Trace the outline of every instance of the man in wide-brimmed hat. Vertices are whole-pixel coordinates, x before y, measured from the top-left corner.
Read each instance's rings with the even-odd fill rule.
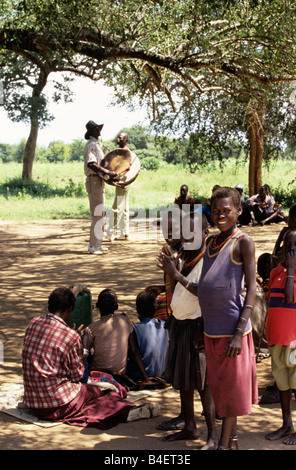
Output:
[[[85,139],[88,140],[84,149],[84,170],[86,177],[86,188],[89,198],[91,218],[89,252],[93,254],[102,254],[108,250],[107,248],[102,246],[104,217],[104,205],[105,201],[104,192],[104,177],[116,177],[117,173],[104,168],[101,166],[101,162],[104,157],[101,145],[98,140],[104,124],[98,124],[90,120],[86,125],[87,132],[85,134]]]

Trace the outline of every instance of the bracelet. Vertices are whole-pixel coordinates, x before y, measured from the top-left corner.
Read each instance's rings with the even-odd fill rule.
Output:
[[[293,278],[294,280],[294,276],[292,275],[288,275],[285,277],[289,278]]]
[[[248,320],[243,317],[240,317],[240,319],[241,321],[245,322]]]
[[[237,327],[236,330],[241,331],[242,333],[243,330],[242,329]]]
[[[89,354],[89,350],[85,348],[83,350],[83,356],[88,356]]]
[[[253,309],[253,306],[251,305],[244,305],[243,309],[244,308],[248,308]]]

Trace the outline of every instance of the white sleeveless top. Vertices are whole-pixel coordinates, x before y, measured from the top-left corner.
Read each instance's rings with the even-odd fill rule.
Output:
[[[195,319],[201,316],[201,311],[199,303],[198,297],[187,290],[183,285],[178,282],[175,287],[174,290],[171,303],[171,307],[173,316],[178,320]],[[186,278],[189,281],[196,283],[198,283],[202,269],[203,261],[202,257]]]

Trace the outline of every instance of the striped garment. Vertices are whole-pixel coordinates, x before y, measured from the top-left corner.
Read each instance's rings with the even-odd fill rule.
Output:
[[[171,314],[171,310],[167,300],[167,295],[166,293],[157,298],[157,307],[154,316],[159,319],[164,321],[168,319],[168,318]]]
[[[82,377],[84,372],[84,367],[82,361],[82,353],[81,340],[79,334],[67,326],[67,325],[59,316],[49,313],[44,317],[36,317],[31,320],[26,331],[23,348],[22,357],[22,361],[24,385],[24,402],[28,407],[37,409],[52,408],[68,403],[77,396],[81,387],[79,381]]]
[[[165,294],[162,295],[157,298],[157,306],[154,317],[158,318],[165,321],[172,314],[170,306],[172,298],[172,293],[171,289],[170,276],[167,274],[165,274]]]
[[[266,333],[267,341],[269,346],[277,344],[290,346],[291,344],[295,344],[296,338],[296,292],[295,277],[294,280],[294,303],[290,304],[285,304],[285,286],[287,270],[283,262],[271,271],[270,275],[268,291],[268,315],[266,327]]]

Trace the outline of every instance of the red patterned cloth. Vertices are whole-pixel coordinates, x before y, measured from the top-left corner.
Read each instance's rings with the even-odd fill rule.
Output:
[[[163,296],[158,297],[157,302],[157,307],[154,317],[164,321],[168,319],[168,318],[171,314],[171,310],[168,304],[167,299],[167,295],[165,294],[161,295]]]
[[[82,384],[78,382],[82,378],[84,371],[84,366],[82,362],[82,353],[81,340],[79,334],[68,326],[59,316],[49,313],[44,317],[36,317],[31,320],[26,331],[23,348],[22,359],[24,386],[24,402],[28,407],[40,409],[57,407],[68,403],[76,397],[80,391]]]

